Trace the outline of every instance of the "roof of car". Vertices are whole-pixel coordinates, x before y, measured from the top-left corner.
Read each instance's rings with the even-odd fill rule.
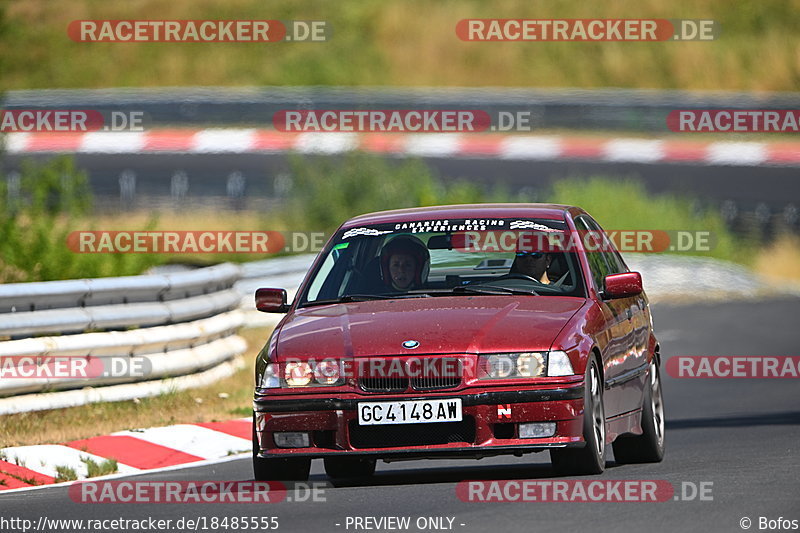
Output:
[[[577,208],[567,205],[532,203],[498,203],[496,204],[467,204],[423,207],[393,210],[371,213],[357,216],[347,221],[342,227],[348,228],[362,225],[405,222],[430,219],[430,220],[480,218],[509,218],[513,217],[534,218],[553,220],[564,220],[566,211]]]

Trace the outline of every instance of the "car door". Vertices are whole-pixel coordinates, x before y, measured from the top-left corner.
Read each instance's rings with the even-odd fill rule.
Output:
[[[597,301],[605,318],[606,325],[605,330],[598,338],[598,343],[605,342],[600,347],[603,359],[604,379],[606,384],[605,399],[606,416],[611,417],[625,412],[629,404],[625,399],[624,386],[616,384],[625,379],[625,375],[632,367],[631,355],[633,330],[632,323],[633,313],[631,309],[632,298],[609,299],[603,298],[605,276],[615,273],[618,266],[610,264],[603,249],[608,245],[604,240],[605,235],[596,223],[588,216],[580,216],[575,219],[575,224],[585,248],[587,260],[591,270],[593,284],[599,297]]]
[[[620,323],[619,332],[622,336],[619,340],[620,346],[615,367],[620,371],[615,373],[614,379],[606,379],[606,385],[618,406],[620,414],[640,408],[645,375],[643,371],[647,368],[646,353],[647,341],[649,333],[649,319],[645,314],[646,302],[643,294],[611,300],[603,299],[604,304],[609,306],[616,313]],[[601,254],[608,267],[608,274],[629,272],[628,268],[615,246],[596,221],[587,215],[586,220],[588,227],[603,237]]]
[[[648,303],[644,292],[631,298],[634,304],[629,308],[632,314],[631,322],[633,327],[633,348],[634,352],[635,368],[640,368],[647,364],[647,350],[651,329]],[[616,249],[612,243],[611,248],[606,252],[607,260],[616,264],[617,272],[630,272],[620,253]]]

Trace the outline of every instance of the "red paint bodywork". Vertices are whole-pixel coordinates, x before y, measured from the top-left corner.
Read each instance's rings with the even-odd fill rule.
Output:
[[[590,357],[598,358],[606,389],[604,394],[608,443],[623,434],[639,434],[642,400],[651,361],[659,356],[657,345],[645,292],[611,299],[602,297],[603,287],[595,287],[585,251],[577,252],[586,290],[585,298],[560,296],[463,296],[365,301],[299,308],[293,303],[262,352],[273,363],[283,359],[427,356],[449,355],[475,361],[479,354],[560,350],[568,353],[575,375],[492,381],[465,378],[458,388],[445,391],[392,394],[365,393],[350,379],[343,386],[285,389],[255,389],[256,439],[260,457],[299,456],[323,457],[340,454],[360,454],[389,459],[396,457],[486,456],[544,450],[550,447],[582,446],[584,374]],[[355,401],[369,401],[464,397],[463,416],[475,418],[474,441],[420,446],[356,447],[350,442]],[[342,225],[342,229],[382,223],[396,223],[424,219],[499,218],[518,217],[566,221],[569,231],[576,231],[574,218],[588,215],[577,207],[536,204],[498,204],[436,207],[390,211],[356,217]],[[519,439],[514,428],[518,422],[557,422],[554,437]],[[271,435],[278,431],[305,431],[311,433],[311,448],[277,448]],[[499,393],[505,398],[531,391],[541,394],[537,401],[512,401],[510,417],[497,409],[507,406],[509,401],[480,401],[488,395]],[[279,406],[302,400],[338,402],[326,408],[284,410]],[[401,348],[402,341],[416,338],[422,345],[412,354]],[[630,289],[638,274],[621,274],[618,283]],[[565,393],[569,399],[547,399]],[[297,294],[310,282],[307,275]],[[324,251],[310,271],[316,269]]]
[[[641,275],[637,272],[628,272],[610,275],[605,278],[605,295],[612,298],[634,296],[643,291]]]

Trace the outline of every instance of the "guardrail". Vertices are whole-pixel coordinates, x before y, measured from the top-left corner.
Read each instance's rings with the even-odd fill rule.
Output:
[[[204,295],[231,287],[241,276],[239,267],[232,264],[222,264],[206,268],[174,274],[132,276],[120,277],[24,283],[0,285],[0,313],[10,313],[24,311],[37,311],[51,309],[100,306],[104,305],[176,300],[193,296]]]
[[[175,273],[108,278],[0,285],[0,336],[9,339],[0,342],[0,361],[24,360],[34,366],[48,365],[54,358],[78,358],[91,368],[107,369],[111,361],[138,361],[138,371],[120,375],[103,372],[89,377],[19,377],[0,380],[0,415],[34,410],[60,408],[99,401],[115,401],[156,395],[169,391],[203,385],[231,374],[241,367],[246,344],[236,333],[241,326],[275,324],[276,317],[256,313],[252,294],[256,285],[296,286],[312,260],[311,255],[253,262],[242,266],[227,264]]]
[[[646,131],[665,131],[665,116],[673,109],[796,109],[800,104],[798,93],[768,93],[764,94],[706,91],[603,89],[584,90],[572,89],[465,88],[307,87],[184,87],[177,88],[38,90],[9,91],[0,105],[7,109],[91,109],[103,112],[118,111],[142,111],[146,113],[146,126],[150,128],[173,125],[268,125],[277,111],[303,109],[481,109],[490,113],[529,110],[536,129],[553,128]]]

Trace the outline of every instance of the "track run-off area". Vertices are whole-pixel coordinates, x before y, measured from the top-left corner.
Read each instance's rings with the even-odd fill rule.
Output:
[[[4,531],[22,531],[23,524],[49,526],[46,531],[74,531],[90,525],[86,520],[150,520],[163,520],[160,530],[239,530],[320,531],[459,531],[463,532],[576,530],[591,522],[593,531],[619,531],[622,527],[653,531],[742,531],[745,525],[759,531],[759,524],[791,526],[800,518],[800,411],[797,379],[677,379],[663,372],[666,413],[666,454],[663,463],[616,466],[610,448],[606,472],[596,477],[556,478],[546,453],[475,460],[451,460],[381,463],[371,481],[333,485],[325,475],[320,460],[313,463],[310,481],[292,488],[272,502],[237,503],[82,503],[68,484],[0,494]],[[800,311],[800,298],[776,299],[652,306],[665,365],[670,357],[692,355],[797,356],[796,317]],[[479,501],[499,486],[523,487],[526,481],[557,488],[557,481],[604,482],[607,492],[616,480],[653,481],[660,487],[671,485],[673,490],[665,502],[587,502],[571,489],[566,492],[569,501]],[[121,479],[140,482],[183,482],[184,495],[193,482],[249,482],[253,480],[249,453],[198,466],[143,473]],[[465,481],[506,481],[506,485],[484,485],[469,502],[464,496]],[[84,522],[39,522],[40,517]],[[521,494],[521,490],[506,490],[505,495]]]

